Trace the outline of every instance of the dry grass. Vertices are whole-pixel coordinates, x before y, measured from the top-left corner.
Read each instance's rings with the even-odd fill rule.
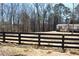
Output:
[[[72,49],[74,50],[71,49],[70,54],[79,55],[79,49],[74,49],[76,50]]]
[[[61,49],[59,48],[50,47],[46,47],[42,46],[38,48],[37,46],[33,45],[34,46],[28,45],[20,45],[13,43],[1,43],[0,46],[0,56],[66,56],[79,55],[77,52],[77,54],[75,53],[71,53],[69,50],[64,53],[61,53]],[[78,49],[78,51],[79,51],[79,50]]]

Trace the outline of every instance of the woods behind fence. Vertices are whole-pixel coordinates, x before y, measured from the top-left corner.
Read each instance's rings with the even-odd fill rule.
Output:
[[[5,42],[11,42],[9,41],[15,42],[16,40],[16,43],[22,44],[35,44],[39,46],[43,46],[54,47],[61,47],[64,51],[64,48],[79,48],[79,34],[60,34],[46,33],[25,33],[11,32],[0,32],[0,41]],[[8,37],[12,37],[13,38],[8,38]],[[24,38],[24,39],[23,40],[23,38]],[[31,42],[32,43],[30,43],[30,42]]]

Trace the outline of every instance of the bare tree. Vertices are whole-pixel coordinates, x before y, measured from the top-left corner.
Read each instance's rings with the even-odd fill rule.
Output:
[[[40,4],[36,3],[33,5],[36,7],[37,13],[37,31],[40,31],[40,18],[39,9],[39,5]]]
[[[0,5],[1,5],[0,9],[1,7],[1,25],[2,23],[1,27],[1,31],[4,31],[4,11],[3,7],[4,9],[4,4],[2,2]]]

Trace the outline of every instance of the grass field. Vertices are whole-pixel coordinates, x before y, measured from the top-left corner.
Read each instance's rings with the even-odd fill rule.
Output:
[[[78,53],[76,53],[77,51],[76,52],[72,52],[71,50],[69,50],[64,53],[63,54],[60,48],[53,48],[53,47],[51,48],[50,47],[43,47],[42,45],[41,47],[37,47],[38,46],[32,45],[30,46],[30,45],[19,45],[15,43],[0,43],[0,56],[76,56],[76,55],[79,55]],[[74,50],[73,50],[74,51]],[[71,53],[72,52],[72,53]]]

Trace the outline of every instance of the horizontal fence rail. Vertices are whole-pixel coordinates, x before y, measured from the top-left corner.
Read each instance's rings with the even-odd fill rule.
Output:
[[[17,32],[0,32],[0,40],[4,41],[2,42],[12,41],[16,41],[20,44],[24,43],[28,43],[31,44],[32,43],[37,44],[35,43],[37,43],[38,46],[43,46],[56,47],[61,47],[64,51],[64,48],[79,48],[79,34],[61,34],[55,33],[57,34],[51,33],[23,33],[19,32],[21,33]],[[50,38],[50,36],[51,36],[51,37]],[[58,37],[59,36],[61,37]],[[32,42],[30,43],[29,42]]]

